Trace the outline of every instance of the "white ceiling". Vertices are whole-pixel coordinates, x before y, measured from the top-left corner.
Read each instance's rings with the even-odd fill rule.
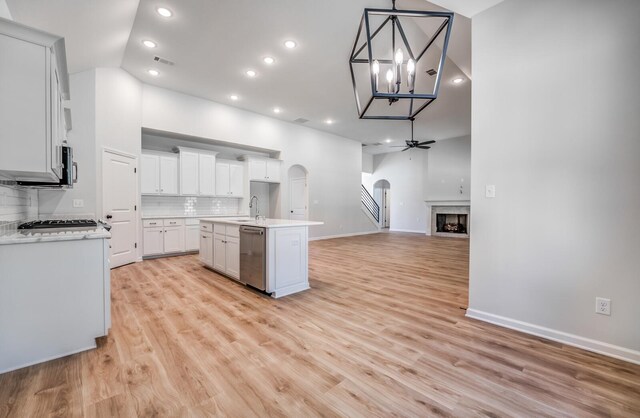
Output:
[[[70,71],[75,72],[95,67],[120,66],[144,82],[227,104],[288,121],[300,118],[310,119],[305,125],[366,143],[384,142],[388,138],[397,146],[410,136],[410,122],[364,121],[357,117],[349,73],[348,58],[364,7],[390,8],[390,0],[269,0],[201,1],[197,0],[7,0],[8,6],[15,20],[65,37]],[[434,103],[421,113],[416,121],[416,138],[437,140],[470,135],[471,108],[471,20],[456,14],[439,97]],[[476,3],[495,4],[496,0],[440,0],[432,3],[451,3],[465,13],[477,9]],[[423,0],[398,0],[398,8],[432,10],[441,8]],[[172,10],[175,15],[168,19],[161,18],[154,9],[161,5]],[[174,66],[153,63],[154,54],[175,62]],[[158,43],[158,47],[150,51],[141,44],[142,39],[150,39]],[[292,50],[285,49],[282,42],[293,38],[299,46]],[[367,147],[370,153],[389,152],[391,147]],[[274,65],[268,66],[261,61],[266,54],[277,59]],[[162,73],[156,79],[145,73],[148,68],[156,68]],[[248,79],[244,73],[250,67],[258,72],[256,79]],[[465,76],[468,81],[456,86],[450,81],[457,76]],[[228,96],[234,92],[242,99],[233,103]],[[276,105],[283,110],[278,116],[271,111]],[[323,123],[328,117],[336,121],[331,126]]]
[[[471,18],[475,15],[483,11],[500,3],[505,0],[431,0],[431,2],[449,10],[453,11],[469,18]]]

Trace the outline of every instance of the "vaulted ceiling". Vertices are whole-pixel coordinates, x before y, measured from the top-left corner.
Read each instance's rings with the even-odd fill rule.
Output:
[[[410,134],[410,122],[366,121],[358,119],[349,75],[348,58],[364,7],[390,8],[390,0],[244,0],[222,1],[177,0],[6,0],[14,20],[66,37],[69,71],[76,72],[96,67],[120,66],[143,82],[201,97],[287,121],[303,118],[310,120],[304,125],[370,144],[379,142],[385,145],[366,147],[373,153],[388,152],[387,139],[393,140],[389,145],[400,145]],[[439,96],[416,120],[416,137],[420,139],[446,139],[470,134],[471,114],[471,20],[463,15],[456,14]],[[483,8],[490,7],[500,0],[437,0],[431,3],[421,0],[398,0],[398,9],[443,10],[436,2],[471,16]],[[171,18],[162,18],[155,12],[158,6],[168,7],[174,14]],[[295,40],[298,47],[288,50],[282,43],[289,38]],[[142,40],[153,40],[158,46],[152,49],[143,46]],[[168,65],[154,62],[155,55],[175,63]],[[265,56],[275,57],[275,63],[269,66],[262,61]],[[257,77],[249,78],[245,73],[249,68],[257,71]],[[161,74],[154,78],[146,72],[152,67]],[[461,76],[467,81],[457,85],[450,81]],[[232,93],[240,97],[236,102],[229,99]],[[275,106],[282,110],[279,114],[272,113]],[[326,119],[334,120],[333,124],[325,124]]]

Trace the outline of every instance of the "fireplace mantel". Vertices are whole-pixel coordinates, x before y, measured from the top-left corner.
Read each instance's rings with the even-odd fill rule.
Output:
[[[470,206],[470,200],[427,200],[424,202],[426,202],[428,206]]]

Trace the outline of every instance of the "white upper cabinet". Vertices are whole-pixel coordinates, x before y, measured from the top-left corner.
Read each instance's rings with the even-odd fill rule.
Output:
[[[280,183],[281,179],[281,161],[279,160],[267,158],[260,158],[248,157],[249,169],[249,180],[252,181],[268,182],[273,183]]]
[[[243,163],[235,161],[219,160],[216,164],[216,195],[218,196],[242,198],[244,193],[244,167]]]
[[[141,194],[165,194],[174,195],[178,194],[178,157],[174,154],[148,153],[142,153],[141,158]]]
[[[211,196],[215,195],[216,177],[216,158],[215,154],[209,154],[199,153],[199,195],[204,196]]]
[[[58,181],[62,174],[61,146],[66,137],[66,123],[64,101],[70,99],[64,39],[19,24],[8,20],[0,20],[0,140],[2,147],[0,154],[0,174],[11,179],[26,181]]]
[[[199,154],[196,152],[188,151],[181,148],[180,151],[180,193],[183,195],[199,195]]]

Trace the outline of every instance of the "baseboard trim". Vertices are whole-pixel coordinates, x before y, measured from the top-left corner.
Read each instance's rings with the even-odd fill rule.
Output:
[[[411,233],[415,233],[424,234],[427,232],[424,230],[414,230],[400,229],[390,228],[390,232],[398,232]]]
[[[341,238],[356,236],[373,234],[380,233],[382,232],[379,230],[375,230],[373,231],[351,233],[335,235],[322,236],[318,237],[313,237],[309,238],[309,241],[314,241],[330,239]]]
[[[543,338],[615,358],[640,365],[640,351],[633,350],[607,343],[552,329],[521,321],[485,312],[473,309],[467,309],[466,316],[475,319]]]

